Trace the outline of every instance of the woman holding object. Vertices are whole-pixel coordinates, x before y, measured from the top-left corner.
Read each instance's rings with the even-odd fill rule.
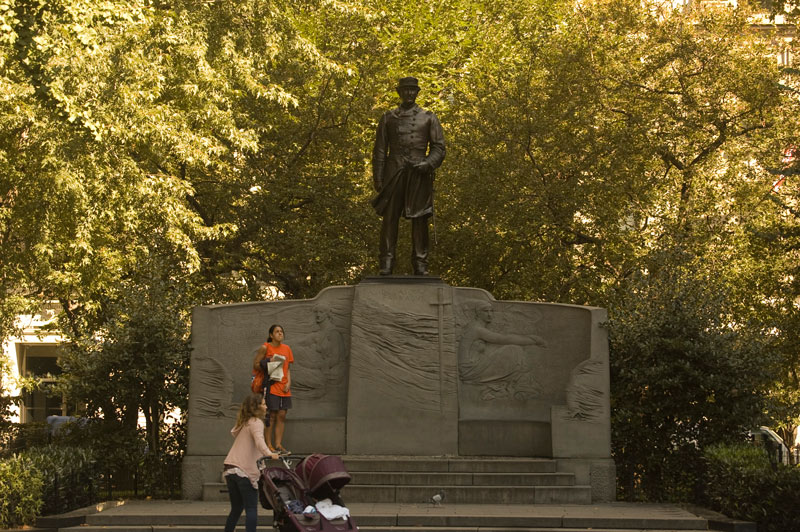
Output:
[[[266,363],[275,355],[281,355],[285,359],[282,366],[283,374],[281,380],[269,381],[268,376],[264,376],[264,385],[267,405],[269,412],[269,421],[266,434],[266,442],[270,449],[274,449],[282,454],[290,454],[282,445],[287,410],[291,408],[291,381],[290,366],[294,361],[292,350],[288,345],[283,343],[285,334],[282,326],[275,324],[269,328],[268,341],[260,347],[254,359],[253,372],[266,372]]]

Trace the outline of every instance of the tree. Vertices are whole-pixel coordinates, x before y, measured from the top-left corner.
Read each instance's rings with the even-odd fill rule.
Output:
[[[153,269],[139,273],[123,283],[120,297],[103,305],[107,318],[91,337],[86,335],[71,345],[69,353],[60,361],[65,373],[60,386],[69,396],[83,401],[87,406],[87,415],[94,417],[98,415],[108,421],[109,429],[118,419],[124,431],[135,431],[140,410],[144,415],[146,426],[146,439],[150,451],[158,455],[161,451],[160,434],[167,414],[176,409],[186,412],[188,391],[189,334],[186,297],[186,288],[168,268],[159,269],[165,263],[155,260]]]
[[[698,449],[716,439],[741,437],[745,428],[765,421],[761,414],[772,407],[766,396],[779,371],[776,346],[797,336],[791,328],[777,330],[764,301],[778,293],[771,280],[781,261],[762,263],[751,247],[755,231],[780,219],[780,210],[764,200],[775,179],[769,168],[778,167],[781,152],[796,135],[796,101],[784,87],[793,74],[777,67],[768,35],[750,32],[747,11],[681,10],[650,4],[599,1],[579,4],[523,2],[486,9],[480,34],[488,36],[468,60],[469,72],[454,88],[452,114],[442,119],[453,128],[439,219],[445,227],[445,277],[455,284],[472,283],[503,297],[607,305],[614,337],[612,352],[615,445],[625,498],[686,498],[677,488],[695,481],[677,476],[689,459],[699,459]],[[741,396],[727,397],[726,389],[741,389]]]
[[[0,357],[0,442],[3,448],[7,446],[9,438],[11,437],[11,423],[12,407],[14,403],[9,391],[11,373],[8,361],[4,357]]]
[[[672,257],[652,257],[654,267],[630,278],[613,308],[614,316],[610,323],[610,339],[612,358],[612,443],[617,464],[619,496],[628,500],[662,500],[679,501],[696,500],[696,491],[702,484],[698,472],[703,471],[702,450],[712,444],[744,440],[748,430],[765,423],[770,391],[780,360],[767,324],[754,319],[744,322],[739,314],[736,322],[727,321],[738,314],[730,307],[738,303],[726,279],[699,268],[703,258],[675,247]],[[668,268],[659,267],[658,263],[669,264]]]

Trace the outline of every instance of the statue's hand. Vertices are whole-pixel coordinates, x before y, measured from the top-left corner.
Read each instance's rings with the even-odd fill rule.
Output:
[[[419,172],[429,172],[433,170],[433,169],[432,165],[428,162],[426,161],[422,161],[415,164],[414,165],[414,169]]]

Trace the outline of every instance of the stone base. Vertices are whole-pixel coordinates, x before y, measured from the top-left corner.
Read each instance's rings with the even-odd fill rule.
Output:
[[[548,457],[552,455],[550,424],[542,422],[505,420],[459,420],[459,456],[466,456]]]
[[[616,471],[613,459],[574,459],[558,459],[556,468],[560,472],[574,474],[576,485],[586,485],[591,487],[591,503],[606,502],[612,502],[616,500]]]
[[[345,417],[315,419],[311,418],[291,419],[291,411],[286,422],[286,429],[282,445],[296,454],[305,454],[320,453],[334,455],[341,455],[346,453],[346,421]]]
[[[610,422],[608,417],[596,422],[583,421],[568,417],[568,410],[566,406],[553,406],[551,410],[552,432],[552,457],[557,458],[608,458],[610,454]]]
[[[184,456],[182,463],[182,495],[183,499],[196,500],[201,500],[203,495],[203,487],[205,483],[221,482],[221,476],[223,469],[224,455],[216,456]]]
[[[223,460],[232,442],[230,431],[242,400],[249,394],[253,355],[263,343],[270,324],[285,324],[295,361],[291,371],[293,401],[282,444],[294,453],[364,456],[556,458],[579,477],[576,487],[591,493],[591,501],[614,500],[614,468],[610,458],[610,402],[607,331],[602,327],[608,316],[603,309],[570,305],[496,300],[484,289],[451,287],[434,276],[369,277],[357,285],[326,288],[314,300],[291,300],[203,306],[194,309],[186,453],[183,464],[183,494],[186,499],[200,499],[203,485],[220,481]],[[561,485],[547,491],[537,490],[537,501],[563,502]]]

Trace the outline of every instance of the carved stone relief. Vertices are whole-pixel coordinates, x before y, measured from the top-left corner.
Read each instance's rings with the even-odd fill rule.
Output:
[[[567,416],[573,419],[590,422],[599,422],[607,417],[605,405],[608,400],[605,396],[603,384],[605,377],[604,373],[605,367],[604,363],[597,360],[589,359],[579,364],[572,370],[570,381],[566,389],[567,403]]]
[[[351,372],[364,382],[380,383],[381,392],[399,404],[406,403],[409,407],[420,410],[439,411],[442,407],[442,370],[440,358],[434,355],[440,347],[440,325],[446,330],[452,330],[452,318],[392,308],[370,300],[354,308],[354,337],[370,348],[372,355],[353,360]]]
[[[312,308],[313,323],[308,331],[300,337],[292,346],[295,357],[293,372],[293,395],[303,399],[321,399],[346,389],[347,377],[347,355],[344,334],[348,331],[340,323],[348,309],[338,309],[326,303],[318,303]]]
[[[458,347],[459,375],[462,385],[475,386],[480,387],[480,398],[484,401],[511,398],[520,401],[540,396],[542,392],[541,377],[536,374],[533,358],[548,345],[538,336],[531,334],[521,334],[514,332],[500,332],[491,328],[494,314],[492,304],[487,301],[468,301],[462,305],[461,314],[467,322],[462,328]]]
[[[234,392],[234,381],[230,373],[220,361],[209,357],[198,357],[193,368],[193,376],[196,380],[196,385],[194,389],[195,407],[191,413],[200,417],[211,417],[215,418],[228,417],[235,417],[239,407],[233,400]]]

